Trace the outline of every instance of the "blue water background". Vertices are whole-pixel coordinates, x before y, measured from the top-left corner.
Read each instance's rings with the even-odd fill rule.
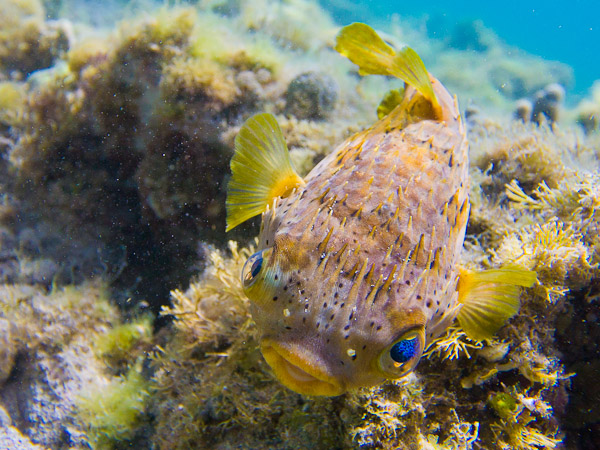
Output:
[[[352,21],[388,20],[392,14],[397,14],[401,17],[420,18],[427,17],[436,18],[435,24],[451,29],[453,25],[464,21],[477,19],[482,20],[485,26],[491,29],[506,43],[547,59],[560,61],[569,65],[574,69],[575,83],[570,89],[571,94],[585,94],[596,79],[600,79],[600,0],[571,0],[567,1],[553,0],[540,1],[506,0],[501,1],[469,0],[452,2],[448,1],[357,1],[335,0],[327,2],[322,0],[322,5],[331,11],[336,21],[342,24]],[[434,35],[438,30],[428,29],[429,33]]]

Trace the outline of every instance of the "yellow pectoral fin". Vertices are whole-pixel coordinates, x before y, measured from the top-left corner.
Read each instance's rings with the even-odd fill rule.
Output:
[[[475,272],[463,269],[460,271],[458,288],[459,294],[458,300],[462,305],[458,318],[459,323],[468,336],[474,339],[481,340],[491,338],[506,321],[518,312],[520,304],[519,299],[521,287],[531,287],[536,280],[536,272],[514,267]]]
[[[227,232],[250,218],[263,213],[276,197],[284,197],[289,195],[295,187],[304,185],[304,180],[297,174],[292,165],[287,147],[280,128],[272,114],[263,113],[255,115],[248,119],[242,127],[235,140],[235,152],[230,164],[232,175],[228,185],[226,206],[227,212]]]
[[[432,87],[429,75],[421,59],[413,49],[407,46],[402,47],[397,52],[390,46],[368,25],[361,23],[354,23],[343,28],[337,36],[335,50],[349,59],[359,67],[359,75],[366,75],[370,74],[395,76],[412,86],[432,104],[433,110],[439,113],[440,107]]]

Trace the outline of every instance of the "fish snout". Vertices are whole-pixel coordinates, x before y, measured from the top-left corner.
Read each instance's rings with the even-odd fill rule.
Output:
[[[324,396],[335,396],[343,394],[346,390],[344,383],[337,377],[333,375],[317,354],[313,352],[306,346],[300,343],[281,343],[273,339],[265,338],[261,343],[261,351],[265,359],[281,383],[293,391],[303,395]]]

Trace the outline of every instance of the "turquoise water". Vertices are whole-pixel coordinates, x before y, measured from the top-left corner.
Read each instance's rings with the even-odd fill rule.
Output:
[[[500,2],[469,0],[455,2],[441,1],[408,2],[382,1],[363,1],[356,2],[336,1],[321,3],[326,7],[331,9],[338,23],[367,20],[388,21],[391,15],[396,14],[402,17],[425,19],[430,33],[433,37],[444,38],[459,23],[472,20],[481,20],[485,26],[489,27],[505,42],[547,59],[560,61],[570,65],[575,70],[575,83],[572,89],[574,93],[585,93],[591,85],[593,81],[600,77],[600,58],[596,57],[600,48],[600,3],[589,0],[575,0],[568,2],[557,0],[533,1],[507,0]]]

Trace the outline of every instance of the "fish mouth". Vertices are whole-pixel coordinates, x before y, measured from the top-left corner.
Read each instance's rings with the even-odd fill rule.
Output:
[[[261,351],[265,359],[274,372],[279,381],[285,386],[295,392],[303,395],[318,396],[336,396],[346,392],[341,382],[337,379],[326,372],[318,365],[311,362],[311,356],[308,350],[299,346],[294,350],[295,346],[289,345],[282,345],[266,338],[261,344]],[[303,359],[299,354],[300,349],[304,357]]]

